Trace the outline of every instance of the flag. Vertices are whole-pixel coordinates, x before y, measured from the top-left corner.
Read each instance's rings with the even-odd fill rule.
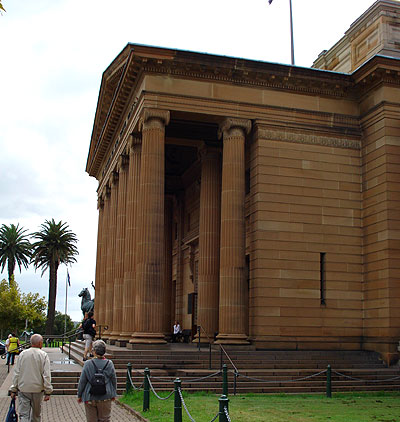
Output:
[[[70,287],[71,286],[70,282],[70,278],[69,273],[67,268],[67,278],[68,286]]]

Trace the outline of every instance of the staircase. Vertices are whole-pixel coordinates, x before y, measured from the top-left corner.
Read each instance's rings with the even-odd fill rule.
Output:
[[[289,351],[229,350],[229,356],[238,369],[239,375],[236,379],[236,392],[241,393],[251,392],[268,393],[324,393],[326,389],[326,370],[329,363],[332,369],[332,392],[398,390],[400,386],[400,366],[387,368],[376,353],[363,351]],[[151,382],[156,391],[172,391],[174,381],[178,376],[182,382],[182,388],[187,391],[204,391],[221,392],[222,378],[220,371],[221,360],[228,365],[228,375],[229,393],[233,392],[235,380],[233,368],[225,356],[221,356],[217,349],[212,351],[210,368],[209,353],[208,348],[202,348],[200,353],[194,344],[170,344],[168,348],[156,350],[131,350],[108,345],[106,356],[113,360],[117,373],[118,393],[122,395],[126,385],[126,369],[129,362],[132,366],[132,381],[138,388],[143,382],[143,370],[147,367],[151,372]],[[75,394],[80,373],[76,372],[58,372],[52,374],[56,394]],[[83,341],[71,344],[71,358],[83,366]],[[65,350],[68,354],[68,345]]]

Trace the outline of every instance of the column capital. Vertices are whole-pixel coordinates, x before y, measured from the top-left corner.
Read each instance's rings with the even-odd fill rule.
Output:
[[[125,154],[121,154],[118,160],[116,168],[119,174],[122,171],[126,171],[129,161],[129,156]]]
[[[213,158],[219,158],[221,154],[221,148],[211,147],[208,146],[204,144],[198,148],[198,158],[203,161],[206,157]]]
[[[127,146],[126,150],[127,154],[132,154],[136,151],[134,150],[138,150],[141,148],[142,140],[142,136],[140,132],[132,132],[127,142]]]
[[[144,108],[140,123],[140,130],[151,128],[158,128],[161,126],[163,127],[169,124],[170,118],[170,112],[167,110],[156,109],[148,108]]]
[[[229,134],[232,135],[237,135],[231,132],[239,130],[243,136],[248,135],[251,129],[251,120],[247,119],[234,118],[230,117],[224,120],[220,125],[218,131],[218,136],[221,140],[221,137]]]
[[[118,183],[118,180],[119,176],[117,171],[115,170],[113,170],[111,174],[109,179],[109,183],[110,187],[112,187]]]
[[[99,210],[103,208],[104,206],[104,200],[102,195],[100,195],[98,196],[97,205],[97,209],[99,209]]]

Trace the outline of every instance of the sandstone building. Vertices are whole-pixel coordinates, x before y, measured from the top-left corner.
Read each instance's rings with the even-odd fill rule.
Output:
[[[110,326],[105,337],[124,345],[164,343],[176,318],[186,330],[202,326],[202,340],[230,344],[252,344],[259,348],[282,349],[355,349],[376,350],[390,357],[396,352],[400,335],[400,2],[378,1],[360,17],[333,48],[320,54],[312,69],[161,48],[128,44],[103,73],[86,170],[98,180],[98,204],[99,214],[96,280],[96,317],[99,323]]]

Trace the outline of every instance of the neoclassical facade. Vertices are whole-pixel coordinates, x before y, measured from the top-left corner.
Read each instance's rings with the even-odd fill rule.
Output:
[[[98,208],[99,212],[96,277],[96,318],[99,324],[108,325],[107,340],[132,347],[165,343],[175,319],[187,330],[202,326],[202,340],[232,345],[249,345],[272,349],[311,349],[376,350],[390,357],[395,355],[400,337],[400,175],[400,66],[398,41],[389,42],[378,34],[396,37],[398,32],[386,29],[400,24],[400,6],[396,1],[377,1],[356,23],[332,51],[322,53],[312,69],[132,44],[127,45],[103,74],[87,163],[86,171],[98,180]],[[351,52],[356,52],[356,66],[336,71],[335,66],[352,63]],[[366,29],[373,42],[357,47]],[[375,27],[382,49],[377,48],[371,28]],[[388,43],[393,47],[393,54],[388,54]]]

